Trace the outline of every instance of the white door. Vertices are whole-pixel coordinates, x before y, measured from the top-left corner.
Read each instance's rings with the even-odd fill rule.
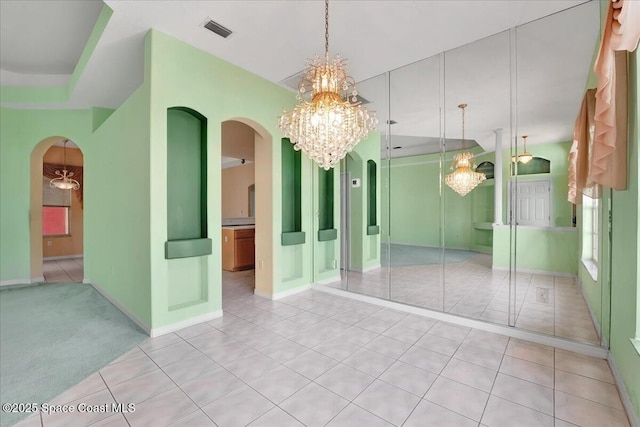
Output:
[[[517,206],[517,225],[542,226],[551,226],[551,214],[550,195],[551,185],[550,180],[541,180],[539,181],[518,181],[516,202]],[[511,183],[512,187],[516,183]]]

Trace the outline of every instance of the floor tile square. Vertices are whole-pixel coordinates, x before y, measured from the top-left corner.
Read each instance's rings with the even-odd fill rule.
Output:
[[[628,427],[629,423],[625,413],[617,409],[559,391],[555,391],[555,416],[560,419],[580,426],[589,427],[599,427],[603,426],[616,427]]]
[[[258,378],[248,381],[248,384],[254,389],[274,403],[278,404],[308,384],[310,380],[303,376],[284,366],[280,366],[268,372]]]
[[[496,396],[549,415],[553,416],[554,400],[554,390],[528,381],[502,374],[498,374],[491,393]]]
[[[436,374],[439,374],[446,365],[450,359],[448,356],[418,347],[414,346],[402,355],[399,359],[401,361]]]
[[[357,405],[395,425],[401,425],[417,405],[420,400],[419,397],[383,381],[376,380],[352,402]]]
[[[298,373],[312,380],[314,380],[339,362],[313,350],[309,350],[283,364]]]
[[[275,407],[270,410],[249,424],[250,427],[304,427],[304,425],[287,413],[278,407]]]
[[[135,412],[130,412],[124,414],[131,426],[167,425],[197,410],[196,405],[178,388],[153,397],[137,405]]]
[[[343,364],[338,364],[316,379],[315,382],[350,401],[354,399],[358,395],[376,379],[365,373],[350,367]]]
[[[394,385],[417,396],[422,397],[431,386],[436,379],[437,375],[414,366],[397,360],[393,365],[382,374],[379,379]]]
[[[553,388],[554,386],[554,369],[550,367],[531,362],[521,359],[505,355],[502,363],[500,367],[500,372],[512,376],[532,382],[533,382],[546,387]]]
[[[554,421],[553,417],[500,398],[492,395],[489,400],[480,424],[490,427],[502,427],[513,426],[516,421],[519,427],[554,427]]]
[[[245,426],[254,420],[258,418],[274,407],[275,405],[264,397],[246,385],[232,392],[203,407],[202,410],[220,427],[236,427]]]
[[[490,392],[496,377],[497,371],[486,368],[460,360],[461,359],[452,358],[443,370],[440,375],[444,377],[481,390],[486,392]]]
[[[428,426],[457,427],[477,427],[477,422],[426,400],[422,400],[403,425],[403,427],[424,427]]]
[[[279,405],[283,409],[288,413],[308,427],[323,426],[328,422],[345,407],[349,402],[345,399],[330,391],[314,383],[311,383]]]
[[[356,426],[377,427],[392,427],[393,425],[354,404],[350,404],[345,408],[327,424],[327,427],[352,427]]]
[[[490,394],[471,387],[442,377],[439,377],[425,395],[425,399],[464,416],[472,419],[476,421],[480,421],[485,405]]]
[[[377,378],[385,370],[396,360],[383,355],[364,348],[363,348],[343,361],[343,363]]]

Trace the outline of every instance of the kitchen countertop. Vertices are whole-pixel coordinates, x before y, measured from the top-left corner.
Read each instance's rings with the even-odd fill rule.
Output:
[[[224,225],[226,226],[222,226],[222,229],[234,230],[251,229],[255,229],[255,225]]]

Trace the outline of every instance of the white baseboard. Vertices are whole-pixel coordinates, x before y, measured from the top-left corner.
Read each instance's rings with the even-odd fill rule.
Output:
[[[26,285],[42,283],[45,281],[44,276],[38,276],[40,277],[36,277],[29,279],[22,279],[8,280],[0,281],[0,287],[6,287],[20,285]]]
[[[278,292],[274,294],[268,294],[260,291],[254,288],[254,294],[261,297],[273,300],[278,300],[290,296],[303,292],[307,290],[311,289],[312,284],[306,284],[286,291]]]
[[[337,276],[330,277],[325,279],[319,280],[315,282],[317,284],[324,285],[338,282],[341,280],[341,276],[339,275],[335,275]]]
[[[352,271],[360,273],[364,273],[379,269],[381,268],[381,264],[374,264],[376,265],[369,266],[362,269],[355,268],[351,268],[350,271]]]
[[[606,348],[589,344],[576,342],[561,338],[515,328],[504,325],[489,323],[484,321],[467,318],[456,315],[408,305],[339,289],[323,285],[314,285],[313,289],[365,302],[372,304],[447,322],[525,340],[574,352],[588,356],[603,359],[607,359],[608,351]]]
[[[161,327],[157,328],[152,328],[149,335],[153,338],[183,329],[192,326],[212,320],[223,316],[223,309],[214,312],[208,313],[185,320]]]
[[[622,377],[611,354],[610,352],[607,359],[613,375],[624,407],[632,427],[640,427],[640,416],[636,413],[630,398],[629,394]]]
[[[63,260],[68,259],[74,259],[83,258],[83,254],[76,254],[74,255],[58,256],[48,257],[44,257],[43,260],[44,261]]]
[[[521,273],[527,273],[534,274],[547,275],[577,279],[577,275],[571,273],[548,271],[544,270],[524,269],[516,267],[516,272]],[[500,266],[492,265],[492,270],[505,271],[509,271],[509,267]]]
[[[147,325],[130,311],[123,305],[114,299],[109,295],[105,291],[105,290],[98,285],[89,281],[88,279],[84,279],[82,283],[91,285],[95,290],[116,307],[124,314],[140,327],[144,331],[149,335],[151,334],[151,328]]]

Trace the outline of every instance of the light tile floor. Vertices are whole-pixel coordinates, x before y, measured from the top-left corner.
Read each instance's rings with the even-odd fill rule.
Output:
[[[329,285],[354,292],[450,313],[500,324],[508,325],[509,300],[510,296],[508,272],[491,269],[491,255],[475,254],[464,262],[445,264],[444,268],[440,265],[425,265],[382,268],[364,273],[350,271],[342,281]],[[518,273],[516,277],[515,296],[516,327],[528,330],[598,345],[600,341],[581,292],[575,279],[555,276],[526,273]]]
[[[223,273],[223,317],[156,338],[150,339],[52,401],[59,404],[135,403],[135,413],[83,413],[46,415],[25,420],[21,425],[68,426],[272,426],[481,426],[630,426],[606,361],[474,329],[470,329],[313,290],[275,301],[253,296],[253,272]]]
[[[46,283],[82,283],[84,275],[83,268],[83,258],[70,258],[72,259],[54,260],[48,260],[43,262],[43,273]]]

